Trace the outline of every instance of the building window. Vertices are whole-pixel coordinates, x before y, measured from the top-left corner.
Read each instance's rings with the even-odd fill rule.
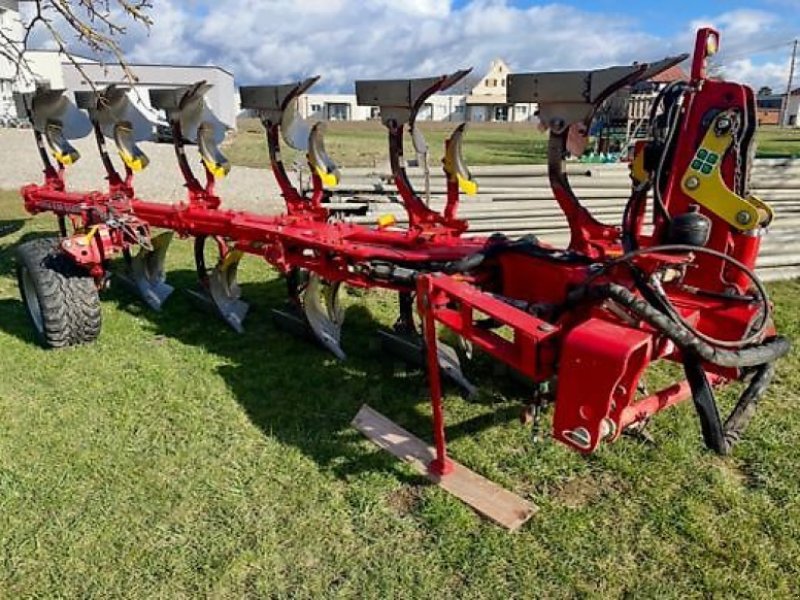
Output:
[[[418,120],[433,120],[434,111],[432,103],[425,103],[421,108],[418,113]]]
[[[507,122],[509,119],[509,107],[505,105],[499,105],[494,107],[493,117],[494,117],[493,121],[503,122]]]
[[[456,105],[454,109],[454,112],[458,114],[464,113],[465,111],[465,106],[463,105]]]
[[[311,104],[310,108],[312,113],[317,113],[322,111],[322,105],[318,104]]]
[[[503,87],[505,87],[506,83],[506,81],[507,80],[504,79],[500,80],[502,88]]]
[[[517,114],[521,116],[526,116],[528,112],[528,107],[523,105],[524,106],[517,106],[516,109]]]
[[[327,118],[332,121],[346,121],[350,120],[350,105],[346,103],[327,103]]]
[[[380,107],[371,107],[370,110],[370,118],[373,119],[379,119],[380,117]]]

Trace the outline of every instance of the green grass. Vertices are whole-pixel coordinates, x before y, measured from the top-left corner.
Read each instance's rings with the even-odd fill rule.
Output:
[[[468,125],[463,147],[466,161],[471,165],[496,164],[518,164],[541,163],[546,160],[546,136],[531,125],[492,123],[475,123]],[[388,139],[386,129],[378,122],[326,122],[325,145],[329,154],[338,165],[350,167],[383,167],[388,161]],[[268,165],[264,128],[257,119],[240,119],[237,133],[223,150],[234,165],[256,167],[264,167]],[[423,123],[420,128],[425,135],[429,148],[429,164],[438,165],[444,152],[444,142],[456,126],[451,123]],[[284,143],[283,157],[286,164],[290,165],[296,160],[303,158],[300,153],[289,148]],[[410,136],[406,136],[406,154],[409,159],[415,158]]]
[[[783,361],[777,378],[734,457],[721,459],[704,450],[690,403],[658,415],[650,427],[657,445],[626,438],[585,458],[548,439],[535,445],[517,420],[520,393],[483,365],[474,376],[484,390],[478,401],[469,404],[449,389],[446,404],[452,453],[460,462],[539,504],[541,511],[517,534],[505,533],[362,438],[348,423],[364,401],[427,440],[431,428],[424,381],[419,372],[407,372],[370,348],[375,326],[392,322],[393,299],[384,293],[350,295],[344,345],[351,359],[341,364],[313,345],[275,330],[267,311],[282,302],[283,286],[274,273],[253,258],[242,263],[243,293],[254,304],[242,337],[193,306],[181,289],[193,286],[190,244],[176,242],[168,264],[170,280],[179,288],[160,314],[148,311],[124,289],[113,288],[103,296],[104,330],[98,344],[54,353],[34,346],[13,279],[13,245],[53,228],[52,218],[38,216],[0,243],[0,597],[40,596],[163,597],[215,596],[296,597],[796,597],[800,592],[800,405],[800,361],[796,354]],[[771,285],[780,329],[797,341],[800,336],[800,282]],[[0,225],[24,219],[15,193],[0,194]]]
[[[800,128],[780,128],[776,126],[761,126],[758,132],[758,155],[790,155],[796,157],[800,157]]]
[[[547,135],[529,123],[469,123],[463,145],[465,159],[468,165],[545,164],[547,154]],[[386,130],[379,122],[326,122],[325,144],[329,154],[338,165],[349,167],[382,167],[388,162],[388,144]],[[223,150],[234,165],[265,168],[268,164],[264,130],[257,119],[240,119],[238,130]],[[783,155],[800,156],[800,129],[783,129],[764,125],[757,134],[758,154],[766,156]],[[422,123],[419,128],[424,132],[430,149],[429,164],[438,165],[444,151],[444,141],[456,126],[451,123]],[[295,150],[284,148],[283,156],[287,165],[304,158]],[[415,158],[411,141],[406,139],[406,153],[409,158]]]

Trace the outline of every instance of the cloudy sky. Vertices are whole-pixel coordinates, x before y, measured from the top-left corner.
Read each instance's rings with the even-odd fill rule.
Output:
[[[647,60],[691,50],[694,30],[701,25],[713,25],[722,31],[722,50],[717,58],[726,78],[744,81],[755,87],[767,84],[781,91],[786,84],[792,40],[800,36],[800,0],[661,0],[565,0],[554,4],[519,0],[224,0],[153,0],[152,29],[131,25],[122,43],[130,62],[215,64],[234,72],[239,84],[286,81],[313,74],[324,76],[318,90],[350,91],[354,79],[430,75],[472,65],[481,74],[493,58],[503,57],[514,71],[589,68]],[[800,66],[795,80],[800,87]]]

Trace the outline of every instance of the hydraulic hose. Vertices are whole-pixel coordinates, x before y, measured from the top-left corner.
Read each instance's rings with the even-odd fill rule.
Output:
[[[712,389],[699,362],[693,356],[686,356],[684,360],[684,368],[692,393],[694,405],[700,421],[703,438],[707,447],[720,455],[726,455],[730,453],[755,413],[758,401],[765,392],[775,373],[774,363],[762,364],[757,370],[723,425]]]
[[[739,347],[754,343],[762,338],[769,322],[770,306],[767,292],[763,284],[753,271],[736,259],[722,252],[709,248],[684,244],[667,244],[636,249],[628,252],[622,256],[606,262],[584,282],[584,287],[588,287],[590,283],[606,273],[612,268],[621,264],[626,264],[630,265],[633,258],[649,254],[667,253],[665,254],[685,253],[704,254],[721,260],[742,271],[751,280],[763,309],[758,326],[752,328],[747,337],[741,340],[733,341],[715,339],[695,329],[681,317],[666,295],[660,294],[661,300],[666,306],[672,317],[699,338],[714,346],[727,347]]]
[[[736,368],[753,367],[772,362],[786,355],[791,349],[789,341],[781,336],[777,336],[760,344],[739,349],[726,349],[715,347],[703,340],[681,323],[677,322],[622,285],[610,283],[593,286],[589,293],[592,297],[613,300],[626,308],[669,338],[683,351],[697,356],[719,366]]]

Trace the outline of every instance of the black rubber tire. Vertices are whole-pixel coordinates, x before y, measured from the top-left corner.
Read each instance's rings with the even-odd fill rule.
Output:
[[[61,348],[95,341],[101,332],[102,319],[99,295],[95,282],[86,272],[75,265],[58,249],[58,241],[52,237],[28,241],[17,248],[17,279],[24,306],[35,332],[38,342],[46,348]]]

